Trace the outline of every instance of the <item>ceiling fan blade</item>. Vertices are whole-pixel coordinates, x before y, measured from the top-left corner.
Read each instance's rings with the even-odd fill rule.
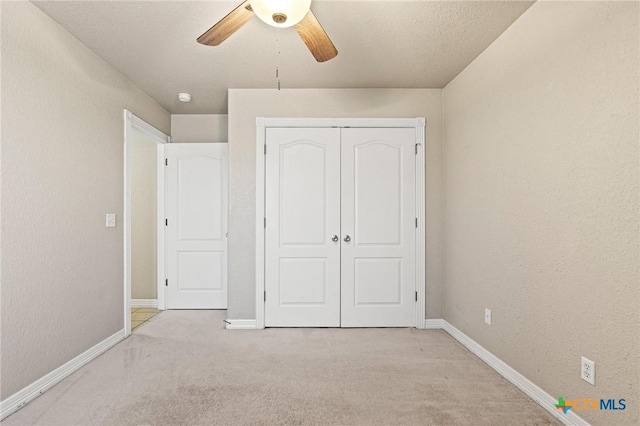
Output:
[[[325,62],[337,56],[338,52],[334,45],[320,24],[311,10],[310,10],[304,18],[294,27],[310,51],[318,62]]]
[[[251,19],[254,14],[251,8],[249,0],[246,0],[223,18],[197,39],[198,43],[211,46],[215,46],[219,45],[239,29]]]

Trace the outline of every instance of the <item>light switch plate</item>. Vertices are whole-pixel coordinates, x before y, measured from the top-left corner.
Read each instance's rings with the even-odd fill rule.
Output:
[[[107,213],[106,216],[106,227],[116,227],[116,214],[114,213]]]

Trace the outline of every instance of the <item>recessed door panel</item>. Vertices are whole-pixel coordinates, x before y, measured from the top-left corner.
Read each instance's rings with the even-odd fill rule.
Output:
[[[182,251],[178,253],[178,279],[176,283],[179,292],[198,292],[203,293],[219,291],[222,289],[222,282],[224,265],[223,260],[224,257],[222,253],[213,251],[214,252],[197,251],[199,252]],[[203,280],[202,277],[211,277],[213,280]]]
[[[177,176],[178,216],[178,239],[183,240],[220,240],[222,236],[222,222],[221,217],[223,213],[220,208],[220,201],[223,190],[222,186],[223,180],[221,174],[224,170],[223,159],[199,155],[186,155],[177,158]]]
[[[309,141],[296,141],[280,147],[280,168],[281,174],[279,182],[280,186],[280,241],[282,245],[324,245],[326,238],[326,218],[328,205],[326,195],[327,173],[326,152],[329,147]]]
[[[167,309],[226,309],[227,302],[227,144],[182,143],[166,145],[167,164],[166,169],[166,186],[167,220],[166,224],[167,258]]]
[[[355,206],[355,225],[354,234],[358,245],[397,245],[401,243],[402,191],[403,176],[402,159],[402,147],[380,141],[375,141],[353,147],[355,169],[353,182],[354,186]]]
[[[395,305],[401,305],[402,301],[402,258],[354,258],[354,306],[369,306],[380,305],[384,306]]]
[[[415,130],[406,128],[363,129],[348,128],[341,131],[341,199],[341,225],[343,236],[341,252],[341,326],[346,327],[414,326],[415,309]]]
[[[266,173],[265,204],[266,217],[265,240],[265,325],[273,327],[282,326],[340,326],[340,242],[340,136],[339,129],[322,129],[268,128],[266,132]]]
[[[296,258],[282,259],[281,257],[280,262],[279,290],[280,298],[279,302],[281,306],[287,306],[326,305],[327,301],[326,295],[327,285],[327,258]]]

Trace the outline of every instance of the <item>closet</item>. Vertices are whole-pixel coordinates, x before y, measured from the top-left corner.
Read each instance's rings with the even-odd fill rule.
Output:
[[[417,281],[416,255],[418,224],[416,196],[416,177],[418,145],[416,127],[266,127],[264,134],[264,326],[269,327],[403,327],[416,325]]]

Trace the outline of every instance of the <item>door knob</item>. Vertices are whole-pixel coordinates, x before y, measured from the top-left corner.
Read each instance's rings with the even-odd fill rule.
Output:
[[[349,235],[346,235],[344,239],[345,242],[349,242],[351,239]]]
[[[336,235],[335,235],[330,239],[334,242],[337,242],[339,239],[340,238]]]

